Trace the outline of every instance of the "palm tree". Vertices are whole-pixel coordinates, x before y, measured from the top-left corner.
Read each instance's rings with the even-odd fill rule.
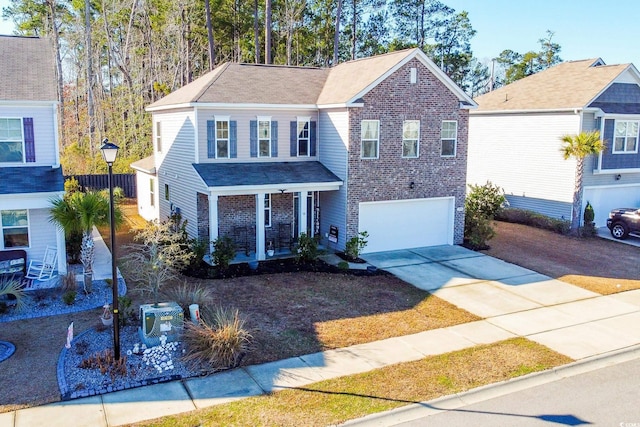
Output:
[[[50,220],[64,229],[66,233],[82,233],[81,253],[80,258],[85,270],[85,287],[87,291],[91,291],[91,280],[94,257],[94,242],[92,236],[93,226],[109,225],[109,199],[102,192],[90,191],[85,193],[79,192],[74,193],[64,198],[52,200],[52,207],[50,211]],[[114,208],[115,225],[119,225],[122,221],[122,212],[116,204]]]
[[[585,158],[590,155],[596,155],[603,151],[605,147],[605,143],[601,140],[599,131],[582,132],[577,135],[565,135],[561,137],[562,144],[561,151],[565,160],[574,157],[577,161],[576,166],[574,187],[572,217],[571,228],[572,232],[576,233],[580,224],[580,214],[582,206],[582,189],[584,165]]]

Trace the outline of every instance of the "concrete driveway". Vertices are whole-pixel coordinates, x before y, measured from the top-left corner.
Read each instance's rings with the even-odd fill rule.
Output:
[[[457,246],[438,246],[367,254],[361,256],[369,263],[387,271],[407,282],[485,319],[490,323],[514,334],[526,337],[575,359],[580,359],[616,350],[640,343],[640,290],[604,296],[492,257]]]
[[[609,229],[605,226],[606,227],[600,227],[596,229],[598,237],[608,240],[614,241],[625,244],[633,246],[640,247],[640,236],[636,235],[629,235],[625,240],[616,239],[612,236]]]

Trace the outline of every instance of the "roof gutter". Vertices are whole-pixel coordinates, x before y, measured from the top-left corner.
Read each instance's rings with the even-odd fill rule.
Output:
[[[571,107],[567,108],[547,109],[532,109],[510,110],[488,110],[490,111],[482,110],[479,111],[477,110],[469,112],[473,115],[495,115],[514,114],[537,113],[570,113],[577,114],[580,112],[585,110],[584,107]]]

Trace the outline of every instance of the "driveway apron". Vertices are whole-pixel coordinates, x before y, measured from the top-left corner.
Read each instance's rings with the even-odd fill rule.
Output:
[[[485,319],[484,321],[506,332],[511,336],[522,336],[575,359],[580,359],[640,344],[640,329],[637,325],[640,318],[640,291],[631,291],[609,296],[604,296],[495,258],[457,246],[438,246],[367,254],[361,255],[367,262],[391,273],[404,281]]]

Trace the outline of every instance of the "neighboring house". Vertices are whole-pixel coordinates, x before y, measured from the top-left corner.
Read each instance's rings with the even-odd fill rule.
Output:
[[[342,250],[347,240],[363,230],[369,233],[367,252],[463,242],[468,112],[476,104],[417,48],[344,63],[330,69],[227,63],[147,107],[153,116],[154,156],[134,163],[139,179],[138,190],[140,210],[163,220],[176,211],[187,221],[188,235],[210,241],[228,234],[246,251],[264,260],[266,248],[285,249],[302,233],[320,237],[323,245]]]
[[[64,182],[59,157],[57,84],[53,50],[49,40],[27,37],[0,36],[0,122],[0,228],[0,250],[25,249],[29,259],[42,259],[47,246],[57,247],[58,259],[57,271],[66,273],[66,258],[64,233],[49,221],[50,199],[63,196]]]
[[[638,134],[640,119],[640,74],[632,64],[606,65],[600,58],[563,63],[498,89],[475,99],[479,106],[470,116],[468,178],[469,184],[482,184],[489,180],[504,189],[511,207],[534,210],[549,216],[571,220],[576,164],[574,159],[564,160],[560,151],[562,135],[578,135],[583,131],[599,130],[607,148],[598,156],[591,156],[585,160],[580,219],[587,201],[594,207],[596,226],[604,226],[609,212],[614,207],[640,207],[640,154],[638,150]]]

